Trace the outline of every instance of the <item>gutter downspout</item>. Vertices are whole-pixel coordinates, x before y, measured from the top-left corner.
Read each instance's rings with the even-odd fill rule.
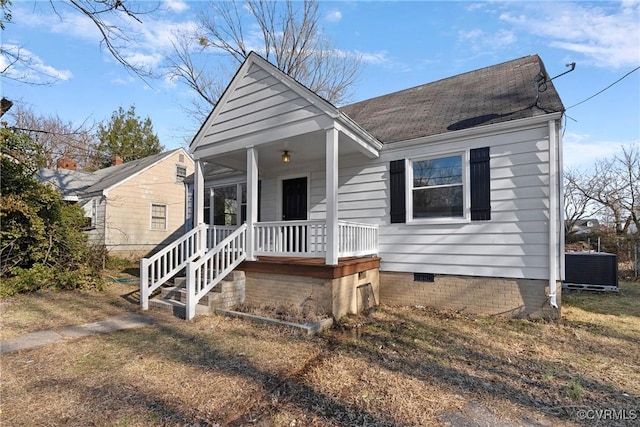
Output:
[[[558,310],[556,290],[557,285],[556,274],[558,267],[558,248],[557,246],[559,242],[557,238],[558,230],[558,197],[559,193],[558,186],[559,167],[558,162],[558,147],[557,128],[555,119],[548,122],[549,140],[549,167],[549,233],[549,276],[548,280],[549,286],[549,304],[554,308]]]

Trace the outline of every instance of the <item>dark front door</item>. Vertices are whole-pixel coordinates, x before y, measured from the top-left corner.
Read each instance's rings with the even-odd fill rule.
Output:
[[[282,181],[282,219],[286,221],[297,220],[307,220],[307,180],[306,176],[301,178],[288,179]]]
[[[307,177],[282,180],[282,219],[286,221],[307,220]],[[306,252],[307,248],[306,238],[307,232],[306,225],[296,225],[292,227],[285,227],[283,247],[286,252],[293,253]]]

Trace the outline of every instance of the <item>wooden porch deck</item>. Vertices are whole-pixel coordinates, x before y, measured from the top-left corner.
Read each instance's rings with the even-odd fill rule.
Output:
[[[340,258],[337,265],[325,265],[325,258],[287,257],[276,257],[262,256],[256,261],[244,261],[238,266],[237,270],[248,272],[275,274],[309,277],[323,279],[335,279],[366,271],[380,267],[380,257],[356,257]]]

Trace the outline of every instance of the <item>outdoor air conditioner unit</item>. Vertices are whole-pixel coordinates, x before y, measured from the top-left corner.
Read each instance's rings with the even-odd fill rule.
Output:
[[[568,289],[574,289],[600,291],[609,291],[618,292],[618,268],[617,255],[608,253],[598,252],[576,252],[576,253],[565,253],[565,280],[563,283],[563,288]]]

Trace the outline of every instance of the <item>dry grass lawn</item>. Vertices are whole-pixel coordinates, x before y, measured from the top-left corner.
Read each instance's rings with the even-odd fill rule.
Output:
[[[621,294],[564,293],[562,323],[478,317],[418,308],[380,307],[368,316],[352,317],[320,337],[306,337],[288,329],[219,316],[201,317],[190,323],[151,310],[155,326],[81,338],[41,348],[2,355],[1,426],[358,426],[501,425],[505,426],[618,425],[623,426],[640,425],[640,283],[623,283]],[[14,297],[0,302],[0,340],[37,330],[90,322],[137,309],[135,285],[112,284],[106,292],[52,292]]]

